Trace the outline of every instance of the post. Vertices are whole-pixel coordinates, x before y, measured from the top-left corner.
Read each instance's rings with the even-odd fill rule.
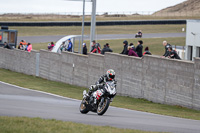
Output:
[[[94,39],[95,41],[95,34],[96,20],[96,0],[91,0],[92,2],[92,10],[91,21],[91,25],[90,38],[90,51],[91,49],[91,43]]]
[[[81,52],[79,53],[83,54],[82,53],[83,46],[82,45],[84,41],[84,27],[85,13],[85,0],[83,0],[83,10],[82,23],[82,36],[81,40],[82,38],[81,43]]]
[[[36,72],[35,76],[39,77],[39,70],[40,58],[40,53],[36,53]]]

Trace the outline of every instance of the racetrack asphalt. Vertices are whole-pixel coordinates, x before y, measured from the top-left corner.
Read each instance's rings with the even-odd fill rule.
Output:
[[[53,119],[81,123],[93,125],[105,126],[109,126],[121,128],[135,129],[147,131],[171,132],[178,133],[200,133],[200,120],[192,120],[186,119],[167,116],[160,115],[149,113],[131,110],[113,107],[109,107],[107,112],[102,116],[98,116],[97,114],[90,112],[87,114],[81,114],[79,111],[80,100],[76,100],[38,91],[36,91],[12,85],[0,81],[0,116],[11,116],[40,117],[46,119]]]
[[[59,40],[60,39],[66,35],[51,35],[49,36],[19,36],[18,39],[18,45],[21,40],[26,40],[26,42],[29,42],[33,44],[36,43],[38,43],[53,42],[51,41],[55,42]],[[135,34],[100,34],[96,35],[96,40],[105,40],[122,39],[133,39],[135,38]],[[186,35],[186,33],[184,32],[180,33],[151,33],[143,34],[143,37],[141,38],[160,38],[177,37],[185,37]],[[87,35],[86,34],[85,40],[89,40],[90,39],[89,37],[91,36]]]

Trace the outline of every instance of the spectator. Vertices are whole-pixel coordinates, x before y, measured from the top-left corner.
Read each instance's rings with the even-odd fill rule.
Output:
[[[146,47],[145,49],[145,53],[144,51],[143,55],[147,54],[148,55],[152,55],[150,51],[149,52],[149,47]]]
[[[51,51],[55,45],[52,41],[51,43],[48,47],[48,50]]]
[[[123,43],[124,47],[123,51],[119,54],[121,54],[128,55],[128,41],[125,40]]]
[[[99,53],[100,54],[101,53],[100,44],[98,43],[97,42],[94,46],[93,51],[90,53]]]
[[[4,42],[4,48],[10,49],[14,49],[6,42]]]
[[[67,51],[72,52],[73,45],[70,38],[69,40],[68,38],[68,44]]]
[[[81,52],[85,55],[87,55],[87,48],[86,43],[83,43],[83,52]]]
[[[128,45],[132,47],[134,51],[136,51],[135,47],[133,43],[131,43]]]
[[[141,40],[138,41],[138,46],[136,47],[136,51],[138,56],[141,57],[143,56],[143,45],[142,47],[143,41]]]
[[[25,50],[25,47],[21,42],[18,47],[18,49],[23,50]]]
[[[177,59],[181,60],[181,59],[175,50],[171,49],[173,48],[171,47],[168,48],[169,54],[168,58],[169,57],[170,58]]]
[[[63,50],[66,51],[66,46],[65,41],[63,42],[62,43],[60,49],[62,53]]]
[[[101,52],[101,54],[103,54],[104,56],[105,52],[113,52],[113,50],[109,48],[109,44],[107,42],[104,46],[104,47]]]
[[[91,52],[95,49],[96,43],[96,41],[94,39],[92,42],[91,51],[89,52]]]
[[[163,46],[165,46],[165,52],[163,56],[164,57],[168,57],[169,55],[169,53],[168,48],[173,46],[171,46],[171,45],[166,42],[168,41],[163,41]]]
[[[31,52],[32,48],[32,44],[30,43],[28,43],[27,46],[28,46],[27,49],[28,52]]]
[[[23,46],[27,45],[27,44],[25,40],[21,40],[20,44],[25,45]]]
[[[139,57],[136,52],[135,52],[131,46],[128,46],[128,51],[129,49],[128,56],[134,56]]]

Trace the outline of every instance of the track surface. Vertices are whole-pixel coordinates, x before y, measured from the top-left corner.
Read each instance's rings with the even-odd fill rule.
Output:
[[[18,37],[18,43],[22,40],[26,40],[27,42],[34,43],[41,43],[50,42],[54,41],[53,42],[57,41],[63,37],[65,36],[63,35],[56,35],[52,36],[30,36]],[[104,40],[121,39],[133,39],[135,36],[135,34],[100,34],[96,36],[97,40]],[[182,33],[151,33],[143,34],[143,38],[160,38],[177,37],[185,37],[186,35],[186,33],[184,32]],[[88,34],[86,38],[85,36],[85,40],[89,40],[89,36]]]
[[[107,126],[111,126],[121,128],[137,129],[141,130],[152,131],[173,132],[180,133],[200,133],[200,121],[195,120],[191,120],[166,116],[159,115],[148,113],[130,110],[119,108],[113,107],[109,107],[108,111],[103,116],[99,116],[95,113],[81,114],[79,111],[79,107],[80,101],[57,96],[52,94],[45,93],[18,87],[0,82],[0,116],[18,116],[35,117],[39,117],[47,119],[55,119],[59,120],[76,122],[81,123],[94,125]]]

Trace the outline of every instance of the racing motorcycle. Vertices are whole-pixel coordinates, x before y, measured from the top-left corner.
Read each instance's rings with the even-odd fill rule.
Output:
[[[90,111],[97,113],[99,115],[103,115],[107,110],[109,106],[110,102],[112,102],[112,101],[116,94],[116,81],[107,81],[103,87],[104,88],[99,88],[95,91],[89,96],[85,89],[83,92],[83,99],[80,105],[80,107],[79,109],[81,113],[86,114]],[[93,85],[90,86],[93,87]]]

